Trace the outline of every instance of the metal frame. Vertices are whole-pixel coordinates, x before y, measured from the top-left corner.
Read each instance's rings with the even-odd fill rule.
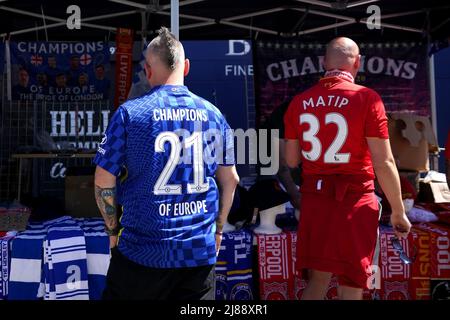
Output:
[[[368,21],[365,18],[358,20],[349,16],[307,8],[302,8],[279,6],[271,8],[229,17],[218,20],[212,18],[179,13],[179,7],[200,3],[207,0],[171,0],[170,4],[156,7],[150,4],[144,4],[133,1],[125,0],[110,0],[108,1],[135,8],[135,10],[120,12],[85,18],[82,21],[82,26],[113,32],[117,31],[115,27],[93,23],[85,23],[90,21],[110,18],[142,12],[148,13],[149,12],[160,15],[171,16],[171,21],[172,31],[179,37],[178,31],[214,25],[226,25],[242,29],[265,33],[272,35],[278,35],[283,34],[293,37],[301,35],[314,33],[355,23],[365,24]],[[251,25],[238,21],[240,20],[283,11],[290,10],[341,20],[334,23],[311,29],[290,33],[281,33],[280,30],[274,30]],[[59,27],[65,25],[66,19],[48,16],[32,12],[4,6],[0,6],[0,10],[12,12],[46,20],[56,22],[51,24],[46,24],[14,31],[8,33],[11,35],[21,34],[34,31]],[[323,7],[336,10],[356,7],[377,2],[380,0],[357,0],[347,3],[338,1],[332,2],[317,0],[296,0],[297,2],[310,5]],[[426,10],[414,10],[416,11],[402,12],[382,15],[381,27],[416,33],[424,33],[424,30],[406,26],[389,23],[382,20],[393,18],[423,13]],[[142,34],[143,38],[148,34],[145,30],[147,19],[142,19],[142,30],[136,34]],[[179,20],[181,18],[197,21],[191,24],[180,25]],[[450,19],[443,22],[439,27],[450,21]],[[5,37],[7,33],[0,34],[0,35]],[[6,0],[0,0],[1,3]]]
[[[132,11],[127,11],[101,15],[91,17],[83,18],[83,22],[82,26],[115,32],[117,28],[97,24],[85,23],[87,21],[98,20],[127,15],[134,14],[140,11],[135,10],[130,10]],[[66,25],[66,20],[64,19],[49,16],[45,16],[45,19],[52,21],[57,21],[57,23],[33,27],[10,32],[9,34],[12,35],[21,34],[44,29],[48,29],[62,26]],[[33,12],[22,10],[17,9],[4,6],[0,6],[0,10],[2,10],[24,15],[30,16],[38,18],[42,18],[42,15]],[[7,33],[4,33],[0,35],[1,38],[7,35]]]
[[[404,26],[393,24],[382,22],[380,22],[380,26],[386,28],[396,29],[399,30],[412,32],[419,33],[424,33],[425,31],[426,30]],[[365,24],[367,23],[367,19],[361,19],[358,23]]]
[[[323,7],[337,9],[345,9],[363,5],[375,2],[377,2],[380,0],[361,0],[353,2],[347,4],[343,3],[342,4],[338,1],[332,2],[328,2],[317,0],[296,0],[296,1],[313,5],[321,6]]]

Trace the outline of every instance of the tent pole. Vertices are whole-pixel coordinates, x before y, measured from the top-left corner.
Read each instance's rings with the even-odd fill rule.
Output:
[[[141,11],[141,21],[142,27],[141,25],[142,30],[141,49],[142,52],[144,49],[144,47],[147,42],[147,12],[145,11]]]
[[[437,130],[437,114],[436,97],[435,78],[434,59],[434,55],[430,56],[428,53],[427,56],[429,84],[430,95],[431,115],[431,119],[433,132],[439,145]],[[427,23],[427,34],[426,32],[427,40],[427,53],[430,49],[431,45],[431,28],[430,13],[427,9],[426,13]],[[432,170],[439,171],[439,164],[438,157],[434,156],[432,159]]]
[[[171,0],[171,31],[175,36],[178,40],[179,38],[179,0]]]

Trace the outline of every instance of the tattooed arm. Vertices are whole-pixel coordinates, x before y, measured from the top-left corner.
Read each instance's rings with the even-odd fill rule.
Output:
[[[117,236],[120,229],[118,221],[117,211],[116,194],[116,177],[107,171],[98,166],[97,166],[95,174],[95,196],[98,207],[104,219],[105,223],[105,229],[107,233],[111,238],[111,247],[114,247],[117,242]]]

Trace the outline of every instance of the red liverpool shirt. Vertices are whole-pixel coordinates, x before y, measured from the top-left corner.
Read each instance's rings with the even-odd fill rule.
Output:
[[[304,92],[295,96],[289,106],[284,118],[285,126],[285,139],[299,140],[304,175],[334,175],[338,174],[351,175],[360,175],[362,179],[374,179],[374,172],[366,137],[374,137],[388,140],[388,128],[384,105],[379,95],[373,90],[356,84],[344,77],[335,76],[322,78],[316,85]]]

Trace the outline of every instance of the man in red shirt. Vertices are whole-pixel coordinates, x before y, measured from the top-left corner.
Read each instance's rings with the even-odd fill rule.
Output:
[[[303,299],[323,299],[333,273],[339,277],[339,299],[362,299],[362,292],[371,273],[372,260],[378,234],[379,207],[374,192],[375,173],[392,209],[391,222],[398,237],[406,237],[411,227],[404,211],[398,174],[390,146],[384,106],[379,95],[373,90],[353,83],[360,65],[359,47],[350,38],[337,38],[328,43],[325,61],[326,74],[315,86],[294,97],[285,116],[286,161],[291,168],[297,167],[301,160],[303,167],[303,183],[300,190],[302,194],[298,235],[297,270],[308,269],[308,285],[303,294]]]

